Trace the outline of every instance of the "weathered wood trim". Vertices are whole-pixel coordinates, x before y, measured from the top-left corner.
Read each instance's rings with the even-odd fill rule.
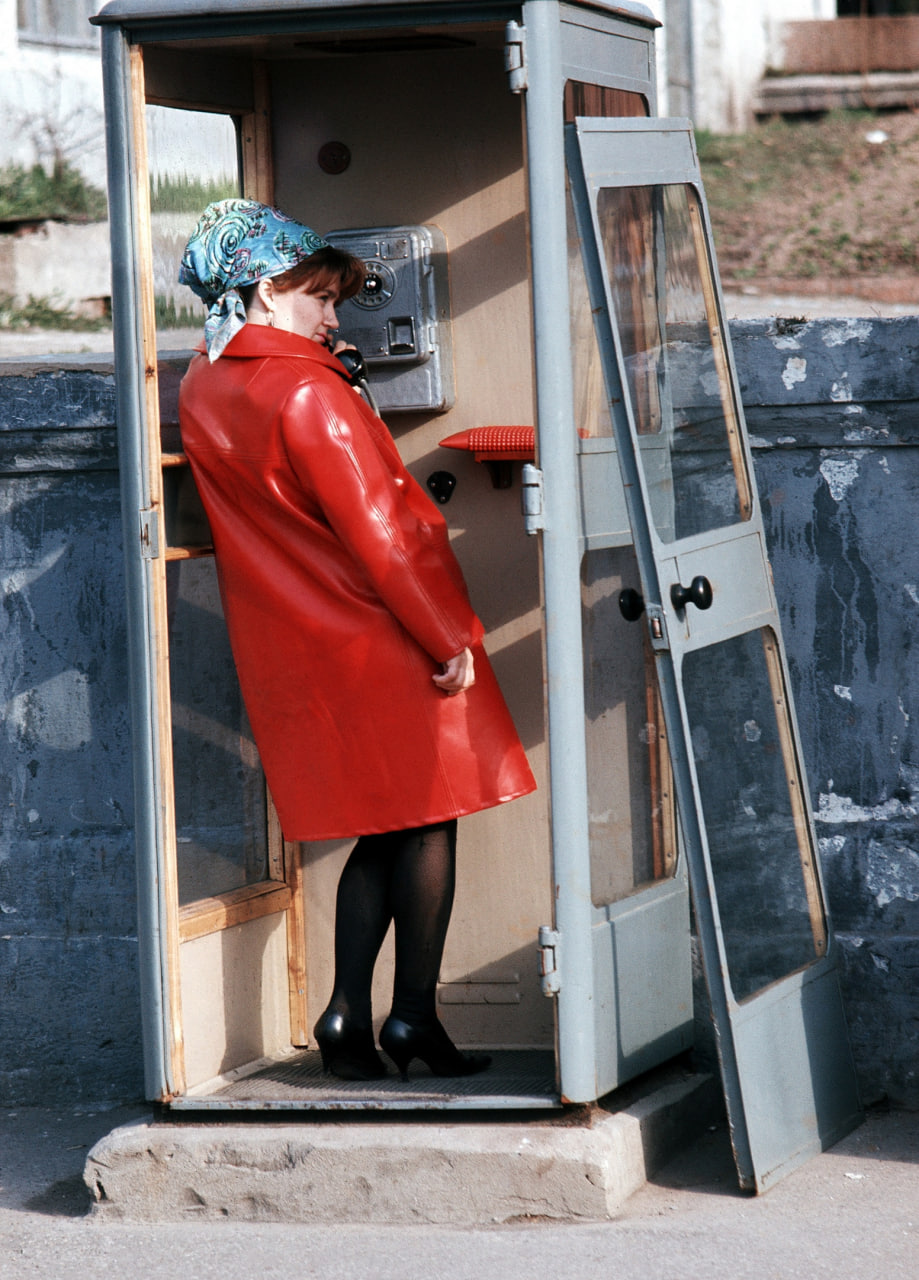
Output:
[[[223,894],[199,900],[179,908],[178,915],[180,941],[185,942],[227,929],[270,914],[288,910],[291,904],[291,891],[287,885],[271,881],[264,881],[254,885],[248,886]]]

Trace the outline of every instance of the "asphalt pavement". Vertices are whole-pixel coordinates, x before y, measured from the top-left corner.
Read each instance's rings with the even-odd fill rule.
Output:
[[[702,1280],[775,1280],[837,1278],[867,1280],[915,1280],[919,1273],[919,1114],[873,1111],[859,1130],[758,1198],[737,1191],[726,1128],[717,1125],[637,1192],[614,1221],[583,1224],[536,1220],[479,1228],[359,1225],[316,1226],[252,1222],[197,1222],[191,1205],[187,1223],[127,1223],[91,1216],[82,1171],[88,1149],[112,1128],[145,1114],[143,1107],[106,1110],[22,1109],[0,1113],[0,1277],[4,1280],[83,1280],[134,1276],[149,1280],[382,1280],[531,1280],[535,1274],[586,1280]]]

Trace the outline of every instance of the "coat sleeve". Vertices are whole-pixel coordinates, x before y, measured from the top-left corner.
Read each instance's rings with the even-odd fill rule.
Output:
[[[390,456],[380,447],[354,391],[338,377],[301,383],[288,399],[282,412],[281,432],[288,458],[299,482],[320,506],[334,534],[362,569],[386,607],[434,660],[442,663],[483,637],[483,629],[471,606],[459,566],[450,547],[444,520],[423,494],[409,494],[415,482],[402,466],[394,447]]]

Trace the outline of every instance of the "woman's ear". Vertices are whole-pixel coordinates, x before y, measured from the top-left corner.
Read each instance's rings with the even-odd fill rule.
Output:
[[[258,281],[256,287],[256,295],[265,310],[269,312],[273,311],[276,304],[275,297],[275,291],[273,283],[270,278],[263,278]]]
[[[275,311],[278,296],[271,281],[267,279],[261,279],[254,286],[247,286],[252,291],[246,304],[247,322],[257,324],[273,326],[275,319]]]

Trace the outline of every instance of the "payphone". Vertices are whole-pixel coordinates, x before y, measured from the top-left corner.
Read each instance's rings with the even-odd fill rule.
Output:
[[[454,399],[451,331],[445,237],[437,227],[399,226],[325,232],[325,240],[364,261],[367,273],[362,291],[337,306],[341,335],[359,349],[372,376],[374,398],[381,413],[443,412],[452,407]]]
[[[145,1062],[149,1094],[177,1111],[341,1108],[548,1109],[594,1100],[691,1045],[693,1012],[688,883],[691,879],[741,1183],[759,1189],[853,1124],[857,1105],[774,599],[764,557],[762,527],[689,123],[655,119],[654,16],[634,0],[479,0],[471,5],[303,0],[111,0],[101,12],[108,126],[119,429],[130,604]],[[486,425],[533,425],[538,443],[521,520],[519,485],[497,488],[471,454],[453,456],[449,524],[500,682],[541,786],[535,796],[462,820],[458,901],[438,994],[443,1018],[455,1041],[494,1052],[493,1069],[461,1082],[394,1078],[370,1085],[323,1080],[310,1031],[330,989],[334,890],[347,845],[287,846],[256,780],[257,761],[227,665],[209,663],[221,625],[210,546],[164,513],[165,477],[186,467],[168,393],[178,365],[154,356],[171,343],[155,324],[145,103],[230,118],[239,135],[239,189],[344,240],[370,264],[367,288],[339,317],[369,364],[383,413],[407,464],[422,481],[445,462],[439,442]],[[765,962],[756,911],[741,910],[755,860],[759,889],[771,912],[790,899],[787,947]],[[744,777],[766,777],[752,818],[728,785],[742,743]],[[218,767],[233,804],[213,801],[208,770]],[[711,585],[711,607],[699,609],[691,585],[701,576]],[[322,167],[332,138],[351,163]],[[617,602],[631,588],[643,606],[623,614]],[[383,1009],[389,976],[384,955],[377,1007]],[[412,119],[411,140],[391,122]]]

